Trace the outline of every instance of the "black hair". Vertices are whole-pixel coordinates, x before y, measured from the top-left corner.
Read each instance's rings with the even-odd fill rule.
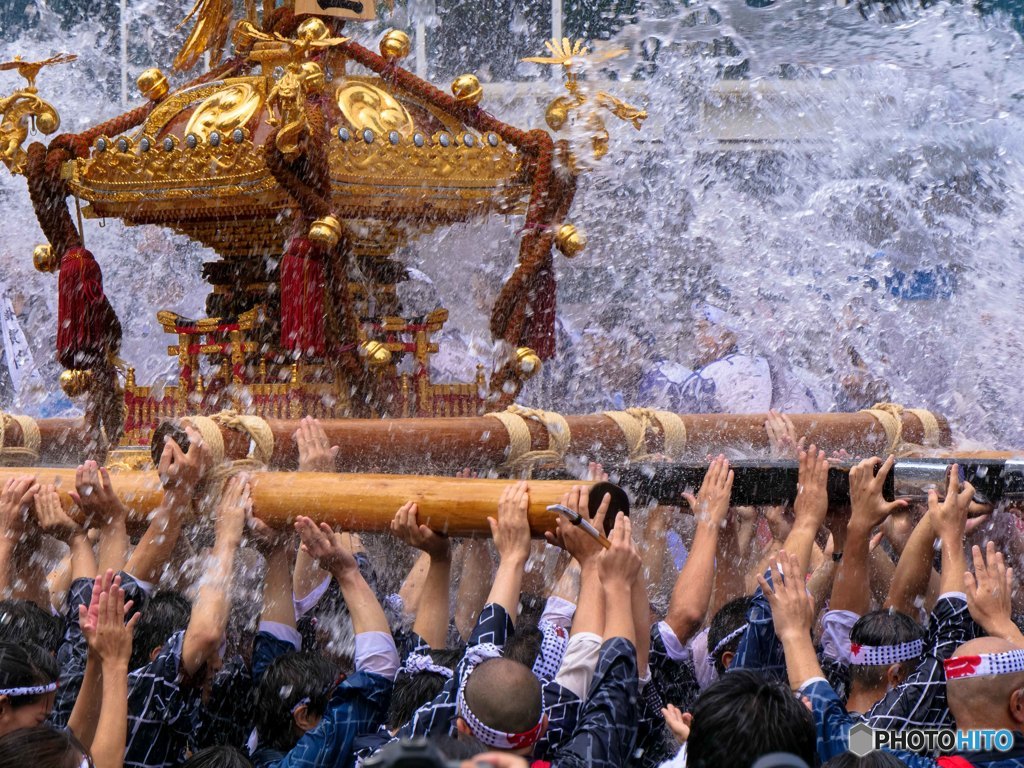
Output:
[[[850,636],[850,643],[867,646],[885,646],[898,645],[924,639],[926,634],[924,627],[907,615],[895,610],[878,610],[866,614],[858,619],[851,629]],[[875,688],[885,683],[889,665],[866,666],[862,665],[850,665],[851,683],[856,682],[869,688]],[[905,664],[916,665],[916,660],[908,660]]]
[[[293,727],[293,710],[303,699],[308,699],[307,710],[310,714],[323,716],[338,676],[336,666],[323,655],[313,652],[292,652],[276,658],[268,667],[261,680],[256,695],[254,720],[261,746],[281,751],[288,751],[294,746],[298,739]]]
[[[49,670],[42,670],[33,661],[33,656],[49,656],[39,648],[31,654],[29,650],[32,644],[20,644],[4,642],[0,644],[0,690],[40,686],[45,686],[55,682],[57,678],[52,660]],[[8,697],[12,708],[18,708],[37,702],[44,694],[30,694]]]
[[[395,681],[388,714],[387,723],[389,730],[396,731],[411,720],[414,713],[421,706],[432,700],[440,693],[449,678],[441,674],[430,672],[409,673],[401,669]],[[450,650],[430,650],[429,655],[436,665],[446,667],[453,670],[463,655],[464,649]]]
[[[716,669],[719,675],[725,674],[726,669],[722,661],[723,654],[727,651],[736,651],[743,636],[737,637],[722,647],[718,647],[722,640],[747,623],[747,615],[753,599],[752,596],[741,596],[729,601],[718,610],[712,619],[709,628],[707,646],[709,655],[717,651],[712,658]]]
[[[37,645],[52,654],[56,654],[62,641],[63,631],[63,623],[61,619],[28,600],[0,600],[0,642],[23,642],[28,641]]]
[[[518,662],[503,658],[491,658],[476,666],[465,683],[465,703],[480,722],[491,728],[508,733],[520,733],[530,730],[539,722],[542,711],[542,694],[540,682],[530,668]]]
[[[541,650],[544,637],[543,631],[535,624],[517,627],[514,635],[508,639],[502,650],[503,657],[520,663],[527,667],[532,669]]]
[[[75,736],[69,731],[56,729],[46,724],[15,730],[0,737],[0,768],[23,768],[27,760],[32,762],[33,768],[79,768],[84,755],[92,768],[93,764],[91,758]]]
[[[734,670],[724,675],[703,692],[692,709],[692,724],[687,748],[689,768],[749,768],[759,756],[774,752],[792,753],[813,765],[816,757],[816,729],[811,713],[785,684],[768,680],[759,674],[749,670]]]
[[[181,593],[168,591],[158,593],[148,600],[134,631],[132,653],[129,665],[131,671],[150,663],[150,655],[155,648],[163,646],[172,635],[188,626],[191,613],[191,604]]]
[[[832,758],[823,764],[822,768],[905,768],[905,764],[898,758],[890,753],[879,751],[874,751],[865,756],[859,757],[850,752],[843,753]]]
[[[178,768],[252,768],[252,764],[236,747],[222,745],[205,748],[195,753],[187,760],[180,764]]]

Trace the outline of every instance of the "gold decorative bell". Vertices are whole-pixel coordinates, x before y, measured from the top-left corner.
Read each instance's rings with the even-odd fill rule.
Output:
[[[542,367],[542,361],[534,350],[528,347],[521,347],[516,350],[516,359],[519,375],[522,380],[527,380],[539,373]]]
[[[572,258],[578,255],[585,249],[587,242],[585,235],[574,225],[570,223],[565,223],[558,230],[555,237],[555,243],[560,252],[568,258]]]
[[[461,104],[469,106],[475,106],[479,104],[482,99],[483,91],[480,81],[475,75],[469,74],[464,74],[457,77],[452,83],[451,90],[457,101]]]
[[[392,359],[392,354],[384,345],[377,341],[373,340],[368,340],[360,343],[360,351],[364,358],[368,366],[372,369],[378,369],[388,365]]]
[[[379,47],[382,56],[389,61],[396,61],[405,58],[410,53],[411,47],[411,42],[408,34],[403,31],[394,29],[390,29],[385,33],[380,42]]]
[[[59,260],[54,253],[51,245],[47,244],[38,244],[33,251],[33,264],[36,270],[46,273],[51,273],[57,271],[59,264]]]
[[[296,33],[297,39],[309,42],[321,41],[329,38],[331,34],[329,29],[324,21],[317,17],[312,17],[302,22],[298,27]]]
[[[84,394],[88,389],[92,379],[92,374],[91,370],[79,369],[69,369],[63,371],[60,375],[59,380],[62,391],[70,398],[78,397]]]
[[[302,76],[303,86],[307,93],[318,94],[322,92],[326,86],[326,81],[324,72],[320,65],[315,62],[308,61],[302,63],[300,68]]]
[[[316,245],[326,250],[330,250],[336,247],[341,237],[342,231],[340,222],[334,215],[330,215],[316,220],[311,224],[308,235],[310,240]]]
[[[141,94],[151,101],[157,102],[164,98],[169,92],[169,84],[165,75],[157,68],[150,68],[143,71],[139,76],[137,80],[137,86]]]

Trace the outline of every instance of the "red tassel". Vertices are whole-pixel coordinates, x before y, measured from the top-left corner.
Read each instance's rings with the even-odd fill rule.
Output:
[[[89,369],[105,359],[108,350],[119,340],[120,326],[104,294],[100,267],[90,252],[82,247],[71,247],[62,255],[58,280],[58,316],[57,345],[58,361],[66,369]]]
[[[322,258],[308,238],[296,237],[289,244],[280,266],[281,298],[281,339],[284,348],[307,356],[322,357],[326,351],[325,336],[324,297],[326,281],[325,266]]]
[[[546,264],[540,268],[528,292],[528,301],[531,312],[526,333],[526,344],[533,349],[542,360],[552,359],[556,352],[556,341],[555,328],[557,288],[552,261],[550,255]]]

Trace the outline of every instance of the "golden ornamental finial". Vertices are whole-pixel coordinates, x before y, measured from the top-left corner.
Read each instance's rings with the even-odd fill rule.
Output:
[[[0,63],[0,71],[5,71],[17,68],[18,73],[27,81],[27,91],[36,92],[35,80],[42,68],[52,65],[71,62],[77,59],[77,55],[61,53],[41,61],[25,62],[20,56],[15,56],[13,60]]]
[[[0,64],[0,71],[15,70],[27,81],[27,86],[8,97],[0,99],[0,159],[12,173],[24,173],[27,156],[22,145],[27,138],[30,128],[47,135],[54,133],[60,126],[60,118],[55,108],[37,95],[36,78],[42,68],[51,65],[73,61],[78,57],[72,54],[59,54],[42,61],[26,62],[19,57]]]

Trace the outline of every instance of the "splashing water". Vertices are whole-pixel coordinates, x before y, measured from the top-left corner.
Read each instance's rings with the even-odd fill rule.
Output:
[[[689,363],[694,300],[712,296],[737,318],[741,347],[767,356],[776,370],[796,371],[813,386],[821,410],[844,405],[836,383],[850,368],[851,348],[891,390],[891,399],[947,413],[960,434],[1001,447],[1024,445],[1018,382],[1024,372],[1024,331],[1016,321],[1024,307],[1024,274],[1017,235],[1023,217],[1024,51],[1009,19],[942,2],[890,22],[852,7],[782,0],[761,9],[729,2],[687,6],[652,1],[637,8],[635,22],[613,25],[614,41],[631,52],[588,75],[633,102],[643,102],[651,116],[641,133],[609,119],[612,151],[583,178],[570,219],[587,232],[590,245],[574,262],[557,258],[563,357],[523,395],[530,402],[579,413],[605,407],[609,392],[621,391],[632,406],[639,375],[660,357]],[[162,229],[86,222],[85,240],[103,266],[108,295],[126,327],[122,356],[138,368],[139,383],[172,378],[175,360],[162,354],[166,341],[153,316],[159,307],[201,316],[208,287],[200,278],[200,265],[214,254]],[[442,304],[452,309],[451,324],[466,333],[486,334],[486,312],[501,279],[514,265],[522,219],[491,220],[437,230],[398,255],[433,277]],[[56,14],[44,7],[36,27],[0,42],[0,58],[65,50],[82,56],[76,64],[42,73],[40,92],[60,110],[65,130],[80,130],[118,112],[117,29],[93,19],[62,29]],[[38,363],[54,383],[55,279],[32,271],[29,253],[42,239],[22,179],[0,173],[0,199],[6,214],[0,246],[7,282],[25,294],[33,308],[26,330]],[[521,127],[543,126],[543,107],[562,87],[533,65],[488,66],[489,48],[475,43],[486,23],[455,25],[440,1],[429,31],[459,56],[430,63],[430,75],[442,86],[457,66],[532,80],[528,89],[485,83],[487,110]],[[133,3],[129,83],[146,66],[167,67],[175,47],[152,30],[170,30],[186,11],[185,3]],[[524,57],[541,50],[545,27],[518,14],[505,20]],[[371,44],[383,24],[353,30],[358,39]],[[12,74],[3,80],[4,93],[18,85]]]

